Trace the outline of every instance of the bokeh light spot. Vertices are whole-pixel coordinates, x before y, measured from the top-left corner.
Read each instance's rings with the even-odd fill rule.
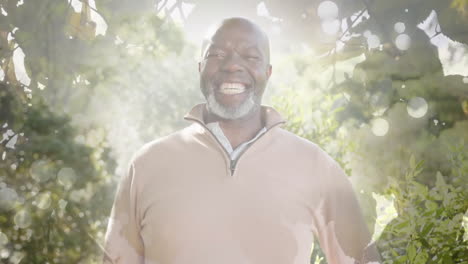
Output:
[[[7,210],[11,209],[18,198],[18,196],[15,190],[7,187],[6,186],[0,186],[0,209]]]
[[[371,129],[374,135],[379,136],[383,136],[387,134],[389,129],[389,125],[388,121],[382,118],[376,118],[371,121]]]
[[[46,181],[52,177],[53,173],[53,167],[51,162],[46,160],[36,160],[31,166],[30,171],[31,177],[35,180],[39,182],[43,182]]]
[[[407,111],[410,116],[414,118],[420,118],[424,116],[427,113],[428,109],[428,105],[425,99],[420,97],[416,97],[409,100],[407,107]]]
[[[40,209],[44,210],[50,207],[51,201],[51,196],[49,192],[45,192],[47,193],[43,193],[39,195],[38,196],[36,206]]]
[[[67,203],[68,202],[62,199],[59,201],[59,206],[62,210],[63,209],[66,207]]]
[[[411,38],[406,34],[399,34],[395,40],[395,44],[398,49],[403,50],[408,50],[411,44]]]
[[[26,254],[20,251],[14,251],[12,255],[10,257],[9,262],[12,264],[19,264],[24,257],[25,255]]]
[[[269,17],[270,15],[268,9],[267,9],[265,4],[264,2],[260,2],[257,6],[257,14],[258,16]]]
[[[406,28],[404,23],[402,22],[398,22],[394,24],[394,28],[395,32],[396,32],[400,34],[404,32]]]
[[[9,257],[10,253],[10,251],[6,248],[2,248],[0,251],[0,258],[5,259]]]
[[[371,49],[373,49],[379,47],[380,43],[380,40],[378,36],[373,34],[372,34],[368,36],[367,39],[368,48]]]
[[[330,1],[324,1],[319,4],[317,11],[319,17],[324,20],[332,20],[337,18],[338,16],[338,7],[334,2]]]
[[[20,228],[24,228],[22,229],[29,227],[32,221],[30,213],[27,210],[23,209],[22,209],[15,214],[14,219],[14,223]]]
[[[66,188],[64,189],[70,189],[76,180],[76,176],[75,171],[71,168],[70,168],[66,167],[68,168],[63,168],[59,170],[58,175],[57,173],[58,182]]]

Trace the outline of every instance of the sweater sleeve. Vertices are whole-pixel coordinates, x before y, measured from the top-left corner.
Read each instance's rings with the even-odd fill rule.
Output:
[[[142,240],[140,236],[140,227],[137,215],[137,200],[135,186],[135,167],[132,162],[126,174],[121,178],[114,202],[109,220],[105,238],[104,251],[104,257],[103,264],[143,263],[144,248]]]
[[[319,204],[318,209],[315,216],[318,240],[329,264],[349,264],[380,263],[380,257],[375,247],[371,242],[371,236],[366,226],[362,212],[351,184],[348,178],[338,164],[332,160],[330,164],[325,170],[326,177],[322,196],[323,198]]]

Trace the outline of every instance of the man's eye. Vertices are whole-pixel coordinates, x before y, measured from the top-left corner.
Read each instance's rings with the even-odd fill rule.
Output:
[[[207,57],[212,58],[223,58],[225,57],[224,54],[220,53],[209,53]]]
[[[260,57],[256,55],[247,55],[246,57],[247,59],[252,61],[256,61],[260,60]]]

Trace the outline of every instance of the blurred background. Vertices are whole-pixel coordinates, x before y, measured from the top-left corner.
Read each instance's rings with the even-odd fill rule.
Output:
[[[468,0],[290,0],[246,0],[230,1],[208,0],[0,0],[0,263],[98,263],[102,257],[102,244],[117,184],[134,152],[144,144],[188,125],[182,117],[195,104],[203,101],[199,88],[198,69],[201,41],[214,24],[227,17],[238,16],[249,18],[265,29],[271,39],[273,72],[263,103],[276,107],[288,120],[285,128],[318,144],[334,157],[346,170],[358,195],[369,227],[385,263],[468,263]],[[311,263],[327,263],[318,244],[311,245]]]

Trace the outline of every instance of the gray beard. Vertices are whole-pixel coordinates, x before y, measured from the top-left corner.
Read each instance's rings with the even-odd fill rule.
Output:
[[[233,108],[226,107],[220,104],[216,99],[213,92],[209,93],[207,97],[206,97],[208,109],[210,112],[224,119],[231,120],[239,119],[244,117],[253,112],[260,106],[260,96],[255,95],[253,91],[249,91],[248,98],[237,107]]]

